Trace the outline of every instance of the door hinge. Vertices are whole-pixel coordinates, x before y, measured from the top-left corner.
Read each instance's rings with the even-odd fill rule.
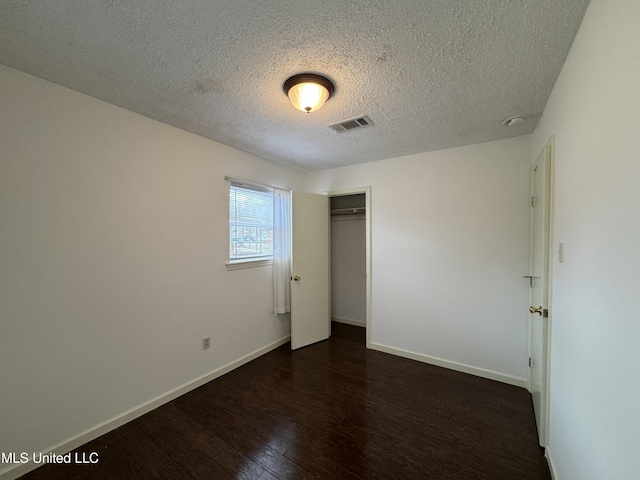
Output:
[[[529,357],[528,362],[528,364],[529,368],[533,368],[533,361],[532,357]]]

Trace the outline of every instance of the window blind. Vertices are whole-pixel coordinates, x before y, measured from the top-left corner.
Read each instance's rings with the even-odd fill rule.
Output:
[[[273,259],[273,191],[267,187],[230,179],[229,211],[230,253],[228,258],[232,261]]]

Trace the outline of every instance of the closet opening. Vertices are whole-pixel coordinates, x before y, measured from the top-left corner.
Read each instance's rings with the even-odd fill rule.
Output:
[[[369,232],[368,189],[353,192],[330,193],[331,294],[331,335],[340,338],[369,346],[369,304],[368,300],[369,280]]]

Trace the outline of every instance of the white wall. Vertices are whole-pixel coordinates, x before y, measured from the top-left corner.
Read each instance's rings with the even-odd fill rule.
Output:
[[[366,235],[365,217],[361,215],[354,216],[336,216],[331,218],[331,317],[340,320],[347,320],[366,325],[366,255],[365,251]]]
[[[372,296],[371,341],[378,346],[389,347],[400,353],[412,352],[431,362],[431,357],[499,373],[503,380],[519,382],[527,376],[528,283],[522,277],[528,270],[529,232],[529,192],[531,149],[531,136],[522,137],[306,174],[307,191],[322,192],[371,185],[372,246]]]
[[[271,267],[226,272],[225,264],[228,253],[228,186],[223,175],[230,174],[279,186],[302,189],[302,175],[234,149],[179,130],[0,65],[0,452],[38,452],[290,334],[290,326],[272,316]],[[211,335],[211,349],[202,351],[202,337]]]
[[[565,243],[565,262],[560,264],[554,259],[553,308],[551,314],[552,341],[551,352],[550,452],[557,480],[628,480],[640,478],[640,315],[639,310],[640,280],[640,3],[636,0],[592,0],[534,136],[533,153],[540,151],[551,134],[555,134],[556,152],[555,251],[559,242]]]

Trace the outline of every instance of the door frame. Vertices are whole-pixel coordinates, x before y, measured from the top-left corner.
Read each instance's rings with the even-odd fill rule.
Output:
[[[335,197],[359,194],[365,194],[365,270],[366,274],[365,291],[366,331],[366,348],[371,348],[371,186],[360,187],[330,191],[327,193],[328,197]]]
[[[555,137],[552,135],[543,148],[536,156],[531,168],[530,192],[533,197],[534,189],[534,170],[538,164],[538,159],[542,158],[545,163],[545,174],[543,178],[543,191],[548,203],[547,217],[544,221],[544,228],[548,230],[547,245],[545,249],[548,253],[546,260],[547,273],[545,281],[546,287],[543,292],[543,299],[546,295],[547,301],[543,307],[548,310],[546,337],[542,338],[545,361],[542,398],[540,426],[542,431],[538,433],[540,446],[544,448],[548,445],[548,437],[550,422],[550,384],[551,362],[552,310],[552,292],[554,253],[554,202],[555,180]],[[534,245],[533,238],[533,229],[534,215],[533,208],[530,208],[530,252],[529,256],[530,266],[529,272],[532,272],[533,252]],[[532,321],[533,315],[529,315],[529,334],[528,353],[530,358],[532,351]],[[530,368],[528,382],[528,390],[532,391],[532,372]],[[533,296],[532,289],[529,289],[529,305],[534,305],[531,303]]]

